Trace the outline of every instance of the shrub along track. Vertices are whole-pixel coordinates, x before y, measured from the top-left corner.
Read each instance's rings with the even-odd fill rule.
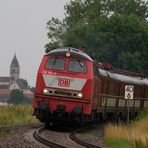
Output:
[[[83,131],[89,127],[85,128],[83,128],[75,130],[72,132],[68,133],[68,136],[66,136],[66,133],[61,133],[61,136],[59,136],[59,130],[58,132],[54,132],[54,134],[50,131],[46,131],[48,130],[46,129],[42,127],[42,128],[37,129],[33,134],[34,138],[38,141],[47,146],[53,148],[63,148],[74,147],[79,148],[80,146],[80,148],[84,147],[91,148],[101,148],[100,146],[94,145],[84,141],[80,139],[76,136],[77,133],[82,131],[83,129]],[[51,133],[49,133],[50,137],[52,138],[50,138],[46,138],[44,133],[46,133],[47,134],[49,132],[51,132]],[[51,140],[51,139],[54,139],[51,136],[59,137],[58,138],[58,139]],[[65,143],[70,143],[71,141],[71,146],[69,145],[70,146],[65,145]],[[61,140],[59,145],[59,138]],[[57,134],[57,136],[53,135],[55,134]],[[61,138],[62,136],[63,138],[63,139]],[[50,139],[50,140],[50,141],[48,140]],[[43,135],[44,134],[44,137]],[[66,142],[65,141],[66,139]],[[61,143],[62,142],[64,143]]]

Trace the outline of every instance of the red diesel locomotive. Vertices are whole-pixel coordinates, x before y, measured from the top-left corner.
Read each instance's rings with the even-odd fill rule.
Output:
[[[148,79],[144,77],[138,73],[129,72],[125,70],[117,69],[108,64],[96,63],[85,53],[81,50],[70,47],[65,48],[60,48],[49,51],[43,58],[40,66],[38,71],[35,92],[34,98],[33,102],[34,114],[42,123],[48,124],[54,122],[64,121],[69,122],[80,122],[87,121],[108,119],[112,119],[116,117],[125,118],[127,114],[127,100],[124,99],[124,95],[125,85],[134,85],[134,99],[129,101],[130,112],[130,116],[134,116],[141,109],[148,106]]]

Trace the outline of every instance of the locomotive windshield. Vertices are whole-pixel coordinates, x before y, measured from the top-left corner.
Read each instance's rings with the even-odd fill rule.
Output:
[[[70,60],[68,66],[68,71],[72,72],[85,73],[87,72],[86,63],[82,61],[78,60]]]
[[[47,62],[45,67],[49,69],[58,70],[64,70],[65,64],[65,59],[61,58],[54,57],[56,58],[49,58]]]
[[[54,57],[50,57],[47,61],[45,67],[52,70],[65,70],[65,67],[67,67],[67,70],[71,72],[82,73],[87,73],[87,67],[85,62],[80,60],[71,59],[67,61],[67,65],[69,66],[65,66],[66,64],[66,60],[64,58]]]

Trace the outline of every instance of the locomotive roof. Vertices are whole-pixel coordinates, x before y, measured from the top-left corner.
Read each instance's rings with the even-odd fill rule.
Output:
[[[99,72],[101,76],[103,76],[108,77],[115,80],[120,81],[131,84],[143,85],[147,85],[148,87],[148,78],[138,77],[134,77],[121,74],[111,72],[111,71],[104,70],[99,68]]]
[[[78,49],[71,47],[65,47],[61,48],[58,48],[50,51],[45,55],[56,56],[61,56],[66,58],[66,54],[70,48],[70,58],[74,58],[83,59],[91,61],[94,61],[90,58],[92,57],[90,57],[84,52]]]

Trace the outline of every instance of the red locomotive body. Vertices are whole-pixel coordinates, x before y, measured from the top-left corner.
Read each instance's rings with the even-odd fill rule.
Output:
[[[138,110],[144,107],[148,107],[148,79],[137,76],[129,76],[113,72],[113,67],[109,65],[105,70],[104,65],[97,64],[86,54],[82,51],[74,48],[62,48],[50,51],[44,56],[38,71],[35,93],[33,103],[34,113],[39,120],[48,124],[48,123],[58,121],[77,121],[77,122],[89,120],[101,120],[108,117],[111,118],[119,115],[123,117],[126,116],[126,112],[127,102],[124,98],[124,88],[126,84],[131,84],[135,86],[135,98],[130,103],[131,111],[131,115],[137,113]]]

